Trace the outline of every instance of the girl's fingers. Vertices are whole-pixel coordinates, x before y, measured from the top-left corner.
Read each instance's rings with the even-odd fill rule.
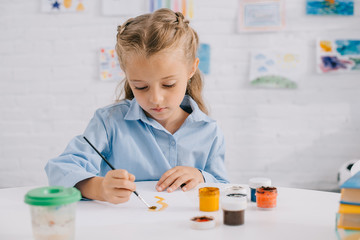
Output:
[[[194,179],[190,179],[189,181],[185,183],[185,185],[181,188],[184,192],[187,191],[191,190],[192,189],[198,185],[200,183],[198,182]]]
[[[188,181],[190,176],[186,175],[182,175],[178,177],[177,177],[175,181],[171,184],[167,190],[168,192],[172,192],[176,190],[178,188],[184,183]]]
[[[156,183],[156,188],[158,191],[162,191],[168,187],[175,179],[171,179],[171,178],[176,171],[176,168],[172,168],[164,173],[161,177],[157,184]]]
[[[123,169],[118,169],[116,170],[112,170],[107,173],[114,178],[123,179],[129,179],[129,175],[132,175],[125,170]]]
[[[114,178],[110,180],[108,184],[109,187],[117,189],[126,189],[130,191],[135,191],[136,189],[136,184],[134,182],[124,179],[116,179]]]

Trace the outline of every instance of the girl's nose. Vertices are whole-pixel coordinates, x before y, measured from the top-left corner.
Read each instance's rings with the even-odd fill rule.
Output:
[[[150,92],[149,101],[154,104],[159,104],[161,103],[163,99],[163,95],[161,89],[157,88],[153,88]]]

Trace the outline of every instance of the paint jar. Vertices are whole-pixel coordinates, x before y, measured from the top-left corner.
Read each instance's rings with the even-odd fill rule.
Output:
[[[214,228],[216,225],[216,223],[214,217],[210,216],[196,216],[191,219],[191,228],[201,230]]]
[[[239,193],[234,193],[232,194],[228,194],[222,198],[221,203],[221,204],[223,211],[223,221],[225,225],[237,226],[238,225],[243,225],[245,220],[245,210],[247,206],[247,202],[246,195]]]
[[[25,195],[25,203],[30,204],[30,209],[32,221],[33,236],[35,240],[48,240],[52,239],[63,240],[71,240],[75,239],[75,216],[76,204],[81,198],[80,191],[75,188],[66,188],[58,186],[44,187],[31,190]]]
[[[246,196],[247,194],[247,189],[245,187],[238,185],[235,185],[225,188],[225,195],[230,194],[242,194]]]
[[[258,207],[264,209],[272,209],[276,207],[277,199],[277,188],[275,187],[261,187],[256,190],[257,206]]]
[[[271,186],[271,179],[267,178],[252,178],[249,180],[250,194],[250,198],[252,202],[256,202],[256,189],[263,186],[268,187],[266,186]]]
[[[219,209],[219,197],[220,193],[219,188],[215,187],[202,187],[204,188],[199,188],[199,205],[200,211],[207,211],[205,212],[218,211]]]

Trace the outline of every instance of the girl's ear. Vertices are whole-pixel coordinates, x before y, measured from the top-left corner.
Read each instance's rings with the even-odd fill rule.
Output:
[[[196,58],[194,62],[191,67],[191,71],[189,77],[189,79],[194,75],[198,67],[199,63],[199,58]]]

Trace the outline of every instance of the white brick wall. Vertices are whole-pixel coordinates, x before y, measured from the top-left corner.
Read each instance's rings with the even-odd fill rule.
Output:
[[[214,0],[196,0],[195,16],[191,24],[198,31],[201,41],[211,44],[211,74],[206,77],[205,95],[213,117],[218,120],[225,134],[227,143],[227,164],[232,182],[245,183],[253,176],[264,176],[272,178],[274,185],[319,189],[337,189],[336,176],[339,166],[347,160],[360,157],[360,74],[322,76],[315,73],[315,38],[320,37],[360,38],[359,10],[360,0],[355,0],[355,17],[305,17],[304,0],[286,0],[287,26],[283,32],[236,34],[237,0],[218,1]],[[128,17],[106,17],[101,15],[101,1],[86,1],[87,12],[79,14],[45,14],[40,12],[40,0],[12,1],[0,0],[0,187],[48,184],[43,168],[48,159],[60,154],[73,136],[81,134],[96,109],[112,102],[116,83],[98,81],[98,48],[115,45],[116,26]],[[248,86],[249,53],[255,49],[265,50],[269,49],[294,48],[302,51],[305,63],[298,90],[276,90],[254,89]]]

